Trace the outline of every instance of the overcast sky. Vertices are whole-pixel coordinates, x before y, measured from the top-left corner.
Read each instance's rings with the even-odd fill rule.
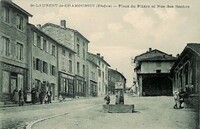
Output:
[[[42,24],[49,22],[57,24],[60,24],[60,20],[65,19],[68,27],[78,30],[81,33],[90,41],[89,47],[89,51],[93,53],[100,53],[111,66],[111,68],[116,69],[124,74],[127,79],[127,85],[128,87],[132,85],[133,77],[133,72],[134,66],[131,65],[131,57],[133,58],[138,55],[145,52],[150,48],[154,49],[158,49],[174,56],[177,54],[182,52],[187,43],[195,43],[200,42],[200,27],[199,23],[200,19],[200,15],[199,10],[200,0],[120,0],[113,0],[112,2],[108,0],[37,0],[12,0],[34,16],[30,19],[30,23],[35,24]],[[31,4],[35,6],[41,4],[73,4],[102,4],[111,5],[112,8],[102,8],[90,7],[88,8],[82,7],[31,7]],[[147,5],[151,6],[156,5],[156,8],[124,8],[114,7],[120,4],[127,5],[133,5],[137,7],[137,5]],[[172,5],[182,5],[189,6],[189,8],[157,8],[157,5],[165,5],[163,6]]]

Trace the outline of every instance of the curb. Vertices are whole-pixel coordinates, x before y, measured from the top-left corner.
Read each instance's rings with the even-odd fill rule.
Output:
[[[66,112],[61,114],[50,116],[51,117],[42,118],[38,120],[28,123],[25,124],[28,125],[24,127],[27,129],[31,129],[34,124],[44,121],[50,119],[60,116],[69,114],[70,113]]]

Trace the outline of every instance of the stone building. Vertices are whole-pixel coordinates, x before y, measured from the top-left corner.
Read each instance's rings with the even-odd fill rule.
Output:
[[[196,109],[199,105],[198,98],[200,91],[199,86],[200,88],[200,44],[198,43],[188,43],[187,45],[182,52],[173,66],[171,70],[171,73],[173,77],[173,91],[179,91],[180,88],[183,88],[183,90],[189,93],[189,94],[188,98],[184,101],[186,102],[188,107],[196,107]]]
[[[60,26],[55,24],[49,23],[47,23],[42,26],[42,30],[47,34],[63,45],[76,52],[75,57],[75,59],[73,63],[74,65],[75,75],[74,80],[75,78],[74,85],[74,95],[77,96],[86,96],[87,86],[86,82],[87,80],[86,68],[87,58],[88,46],[89,40],[88,40],[80,33],[77,30],[71,29],[66,26],[66,21],[61,19]]]
[[[88,56],[87,63],[87,71],[88,81],[87,79],[88,85],[88,91],[87,91],[89,96],[97,96],[98,82],[98,71],[99,65],[93,60],[91,59],[93,58],[88,58],[91,56]]]
[[[27,55],[28,51],[27,46],[27,24],[29,20],[29,19],[32,15],[20,7],[9,0],[1,0],[0,3],[0,57],[0,97],[1,101],[8,101],[12,100],[12,96],[13,90],[17,88],[18,90],[20,89],[25,90],[28,82],[27,83],[28,62]]]
[[[58,43],[53,39],[40,30],[40,25],[38,28],[31,24],[28,24],[28,49],[29,53],[28,54],[29,70],[28,75],[29,75],[28,79],[29,85],[28,83],[29,89],[30,89],[34,87],[38,93],[39,92],[43,91],[46,93],[47,90],[51,90],[53,94],[53,99],[58,96],[58,61],[57,63],[58,55]]]
[[[100,55],[100,53],[97,53],[96,55],[92,53],[88,53],[88,58],[95,62],[99,67],[98,70],[98,77],[97,81],[98,79],[97,88],[97,96],[104,95],[108,92],[108,67],[110,67],[110,65],[105,61],[103,56]]]
[[[123,74],[116,70],[109,68],[108,69],[108,92],[112,94],[115,94],[115,83],[118,82],[123,82],[124,86],[124,91],[126,88],[126,79]]]
[[[135,57],[134,62],[136,64],[135,71],[137,76],[137,80],[139,88],[139,95],[142,96],[164,95],[172,95],[172,80],[170,76],[170,70],[177,58],[165,53],[158,50],[157,49],[153,50],[150,47],[148,52],[142,54]]]

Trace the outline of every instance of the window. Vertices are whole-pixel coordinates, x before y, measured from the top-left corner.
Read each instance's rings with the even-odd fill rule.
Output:
[[[8,23],[10,22],[10,20],[9,17],[10,19],[9,12],[9,8],[5,7],[3,9],[3,20]]]
[[[79,44],[79,38],[77,36],[77,41]]]
[[[77,74],[80,74],[80,65],[78,61],[77,64]]]
[[[37,47],[41,48],[41,38],[38,34],[37,39]]]
[[[23,17],[18,15],[17,16],[17,29],[22,30],[23,30]]]
[[[104,68],[104,64],[102,62],[102,68]]]
[[[55,55],[55,49],[56,49],[54,44],[53,46],[52,44],[52,55],[56,56]]]
[[[65,55],[66,55],[65,49],[62,49],[62,54]]]
[[[83,48],[83,59],[85,59],[85,48]]]
[[[3,43],[3,52],[5,56],[9,56],[10,54],[10,40],[8,38],[4,37],[2,37]]]
[[[102,80],[104,83],[104,72],[102,70]]]
[[[23,44],[17,43],[17,59],[19,60],[23,60]]]
[[[36,70],[40,70],[40,61],[37,57],[36,60]]]
[[[48,66],[47,62],[43,61],[43,72],[47,74],[48,74]]]
[[[55,66],[51,65],[50,66],[50,74],[54,76],[55,74]]]
[[[81,45],[77,44],[77,55],[80,56],[80,46]]]
[[[83,65],[83,76],[85,76],[85,65]]]
[[[98,74],[100,78],[101,76],[101,71],[102,70],[98,69]]]
[[[43,47],[44,51],[48,52],[47,47],[48,49],[47,44],[47,40],[43,39]]]
[[[101,64],[99,59],[98,64],[99,62],[99,66],[100,68],[100,64]]]
[[[72,59],[72,55],[69,51],[69,58]]]
[[[69,60],[69,72],[72,73],[72,60]]]

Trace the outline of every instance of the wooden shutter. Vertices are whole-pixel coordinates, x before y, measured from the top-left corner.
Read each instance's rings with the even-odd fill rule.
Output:
[[[41,44],[40,48],[43,49],[43,37],[41,35]]]
[[[37,35],[34,31],[34,36],[33,39],[34,37],[33,43],[35,47],[37,44]]]

